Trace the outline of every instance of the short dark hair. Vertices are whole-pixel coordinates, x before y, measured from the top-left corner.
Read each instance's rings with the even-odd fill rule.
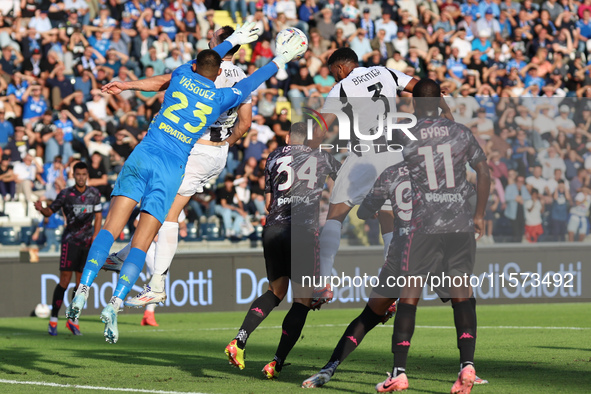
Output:
[[[75,173],[75,171],[80,169],[84,169],[88,170],[88,167],[86,163],[79,161],[73,166],[73,170]]]
[[[231,35],[235,32],[234,28],[230,26],[226,25],[219,29],[221,32],[217,37],[218,41],[219,40],[218,44],[220,44],[225,40]],[[239,50],[240,46],[241,45],[237,45],[232,48],[232,49],[228,51],[226,55],[233,55]]]
[[[348,48],[340,48],[333,52],[333,53],[329,58],[327,64],[329,67],[335,64],[352,62],[352,63],[356,64],[360,63],[357,55],[352,49]]]
[[[289,133],[289,135],[299,140],[305,140],[307,136],[307,128],[306,123],[302,122],[297,122],[292,124]]]
[[[422,97],[439,98],[441,95],[441,90],[439,85],[434,80],[427,78],[423,78],[414,85],[413,92],[413,97]]]
[[[218,73],[222,60],[220,56],[216,51],[209,49],[205,49],[200,52],[197,56],[196,60],[197,66],[197,70],[201,73],[213,75]]]
[[[423,78],[414,85],[413,90],[413,98],[418,99],[417,102],[421,101],[420,102],[420,109],[429,112],[437,112],[439,106],[441,94],[441,90],[439,85],[434,80],[427,78]]]

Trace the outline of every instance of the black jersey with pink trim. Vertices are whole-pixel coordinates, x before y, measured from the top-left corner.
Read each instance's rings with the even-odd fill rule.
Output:
[[[404,140],[398,142],[404,145],[403,155],[409,171],[412,186],[413,202],[411,226],[413,231],[420,233],[431,234],[457,232],[474,232],[472,208],[468,200],[475,192],[473,185],[466,180],[466,164],[475,165],[486,158],[485,154],[470,130],[465,126],[444,118],[420,118],[416,126],[410,129],[417,141]]]
[[[390,199],[394,216],[394,237],[392,242],[398,245],[403,245],[409,232],[412,212],[412,201],[411,184],[409,175],[409,171],[405,162],[400,162],[385,169],[375,182],[374,185],[360,206],[358,212],[358,217],[362,219],[367,219],[380,210],[386,201]]]
[[[275,225],[293,225],[305,226],[313,230],[319,228],[319,204],[327,176],[335,179],[340,166],[339,162],[332,156],[326,152],[303,145],[291,145],[278,148],[270,154],[267,160],[265,171],[265,194],[271,193],[271,204],[266,221],[266,226]]]
[[[97,188],[91,187],[86,187],[86,191],[80,193],[74,185],[61,191],[53,202],[49,207],[54,213],[62,209],[67,223],[62,238],[62,243],[69,242],[81,246],[89,247],[91,243],[94,232],[93,221],[95,214],[102,211],[102,206],[100,203],[100,194]]]

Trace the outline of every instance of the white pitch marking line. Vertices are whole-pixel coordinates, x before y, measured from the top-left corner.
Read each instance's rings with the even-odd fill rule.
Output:
[[[141,389],[125,388],[102,387],[98,386],[71,385],[69,384],[61,384],[46,382],[21,381],[15,380],[10,380],[0,379],[0,383],[9,384],[17,384],[28,385],[43,386],[65,388],[85,389],[89,390],[112,391],[134,392],[139,393],[167,394],[203,394],[205,393],[170,391],[152,390]]]
[[[587,330],[591,330],[591,327],[569,327],[551,326],[547,327],[543,326],[478,326],[478,329],[514,329],[537,330],[572,330],[576,331]],[[125,331],[125,333],[154,332],[182,332],[205,331],[230,331],[237,330],[241,327],[219,327],[217,328],[205,328],[183,329],[156,329],[134,330]],[[350,324],[322,324],[320,325],[307,325],[304,327],[311,328],[334,327],[346,327]],[[438,326],[418,325],[414,328],[427,329],[455,329],[455,326]],[[278,329],[283,327],[281,326],[259,326],[256,330],[267,329]],[[11,336],[26,336],[33,335],[35,334],[27,333],[14,332],[14,333],[7,334]],[[378,325],[377,328],[392,328],[392,325]],[[99,331],[84,331],[91,333],[99,333]]]

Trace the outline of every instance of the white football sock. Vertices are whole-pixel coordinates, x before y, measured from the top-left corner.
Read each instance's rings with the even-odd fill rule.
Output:
[[[146,307],[146,311],[149,312],[154,312],[156,307],[156,304],[148,304]]]
[[[158,239],[156,243],[155,256],[154,274],[158,274],[163,275],[169,268],[177,249],[179,228],[178,222],[171,222],[165,221],[162,225],[158,233]]]
[[[149,285],[152,291],[160,293],[165,291],[164,282],[165,284],[166,275],[154,274],[151,279],[149,283]]]
[[[321,277],[330,276],[332,275],[332,269],[334,265],[334,261],[340,245],[342,223],[340,221],[331,219],[326,221],[319,238],[320,274]]]
[[[382,237],[384,245],[384,261],[386,260],[388,252],[389,247],[391,242],[393,238],[393,232],[387,232],[389,233],[382,234]]]
[[[155,255],[156,243],[152,242],[149,247],[146,253],[146,257],[145,262],[146,266],[146,270],[149,276],[151,276],[154,274],[155,264]]]

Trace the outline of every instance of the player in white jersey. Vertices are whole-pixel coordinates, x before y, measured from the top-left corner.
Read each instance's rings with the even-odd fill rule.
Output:
[[[418,80],[400,72],[382,66],[370,67],[360,67],[356,53],[349,48],[342,48],[335,51],[328,60],[329,69],[337,82],[328,95],[321,113],[329,126],[337,119],[336,112],[345,113],[350,120],[350,132],[349,155],[341,167],[331,195],[327,220],[320,236],[320,277],[331,276],[334,260],[339,248],[342,224],[352,208],[361,203],[380,174],[387,168],[403,160],[402,154],[396,146],[389,147],[384,129],[378,129],[379,117],[396,112],[395,98],[401,91],[412,92]],[[385,254],[392,238],[392,226],[393,220],[391,209],[380,211],[380,222],[385,249]],[[333,293],[328,285],[315,293],[314,308],[332,299]],[[372,141],[359,138],[354,131],[358,127],[360,134],[369,135],[381,134],[381,136]],[[314,146],[322,141],[323,133],[319,128],[315,128]],[[451,111],[442,101],[443,116],[451,117]],[[344,128],[339,123],[339,131]]]
[[[158,234],[158,239],[156,243],[154,273],[149,283],[144,290],[131,300],[125,303],[126,306],[138,307],[150,304],[157,304],[166,300],[166,294],[164,290],[164,283],[167,273],[177,249],[179,228],[178,219],[179,215],[194,194],[203,191],[203,187],[212,179],[216,179],[226,165],[229,146],[234,144],[249,128],[252,122],[252,111],[251,98],[249,97],[239,106],[222,113],[218,119],[194,145],[188,160],[184,177],[176,197]],[[231,87],[246,77],[243,71],[232,63],[232,57],[240,47],[236,45],[222,60],[221,73],[215,81],[216,88]],[[212,49],[233,33],[234,29],[228,26],[224,26],[216,31],[209,44]],[[121,267],[117,254],[111,254],[102,268],[114,270]]]

